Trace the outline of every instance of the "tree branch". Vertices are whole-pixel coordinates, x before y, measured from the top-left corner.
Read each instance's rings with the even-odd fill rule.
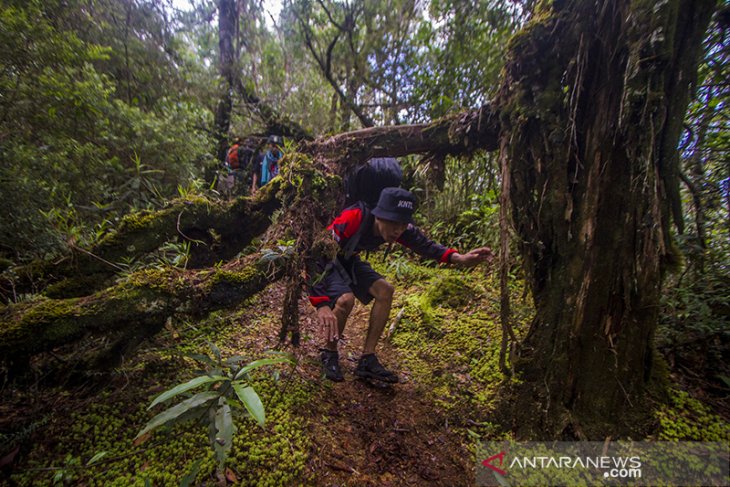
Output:
[[[296,122],[278,113],[269,105],[262,100],[249,88],[248,88],[239,77],[236,83],[236,88],[243,101],[253,109],[266,126],[267,131],[292,138],[296,140],[310,140],[313,138],[311,134]]]
[[[331,55],[340,34],[339,32],[328,46],[326,62],[317,52],[314,46],[312,33],[307,22],[300,16],[299,12],[295,11],[295,15],[303,31],[307,48],[312,54],[321,70],[324,77],[335,91],[340,99],[357,117],[365,127],[375,127],[374,121],[363,112],[362,108],[355,103],[354,100],[345,93],[334,78],[331,72]]]
[[[464,154],[480,149],[491,151],[498,149],[499,119],[488,104],[479,109],[440,119],[429,124],[422,124],[367,128],[318,139],[303,146],[302,151],[309,154],[340,171],[373,157],[390,156],[394,157],[421,153]]]

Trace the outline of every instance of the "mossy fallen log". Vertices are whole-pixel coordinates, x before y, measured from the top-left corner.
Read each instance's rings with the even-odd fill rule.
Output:
[[[190,240],[193,267],[203,267],[213,265],[216,261],[228,261],[269,228],[271,215],[281,207],[280,192],[283,180],[276,180],[260,190],[255,197],[242,197],[232,201],[214,201],[201,197],[173,200],[168,207],[158,210],[133,213],[124,217],[118,229],[104,237],[98,244],[89,249],[75,248],[71,255],[66,258],[52,262],[38,262],[7,270],[0,278],[0,288],[15,295],[38,292],[49,286],[48,296],[57,298],[85,296],[104,287],[110,279],[123,270],[122,263],[127,262],[156,250],[164,243],[175,239]]]
[[[280,278],[286,258],[264,260],[257,254],[228,265],[224,268],[199,271],[188,271],[172,268],[144,270],[132,274],[118,284],[89,296],[67,299],[52,299],[42,296],[32,301],[0,307],[0,355],[7,363],[22,362],[32,356],[78,340],[88,334],[120,334],[150,336],[160,331],[168,317],[177,311],[199,316],[217,309],[234,306],[264,289],[268,284]]]

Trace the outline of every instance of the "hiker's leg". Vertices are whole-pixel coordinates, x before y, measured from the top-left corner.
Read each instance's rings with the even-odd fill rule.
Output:
[[[369,288],[369,292],[375,299],[370,316],[369,326],[363,350],[363,354],[374,353],[378,341],[389,318],[393,298],[394,288],[390,283],[381,278],[374,282]]]
[[[333,310],[338,322],[338,333],[340,337],[342,336],[346,323],[354,305],[354,293],[345,293],[338,298],[333,309]],[[337,350],[337,341],[329,341],[326,345],[327,349],[335,351]]]

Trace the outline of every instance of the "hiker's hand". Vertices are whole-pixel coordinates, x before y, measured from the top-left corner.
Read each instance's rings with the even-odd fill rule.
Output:
[[[465,254],[456,253],[452,254],[451,259],[452,262],[458,265],[466,267],[471,267],[483,262],[491,263],[494,259],[494,255],[489,247],[483,247],[481,248],[474,249]]]
[[[324,333],[328,342],[336,341],[339,337],[338,332],[338,324],[337,319],[332,310],[327,306],[322,306],[317,309],[318,317]]]

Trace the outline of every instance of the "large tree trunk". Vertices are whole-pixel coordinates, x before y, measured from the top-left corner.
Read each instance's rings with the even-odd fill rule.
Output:
[[[516,390],[516,407],[509,410],[520,437],[539,439],[570,437],[601,439],[635,430],[652,374],[653,343],[662,277],[675,257],[671,241],[670,220],[677,202],[677,143],[700,46],[714,6],[713,0],[672,0],[661,3],[620,0],[590,2],[573,0],[545,3],[529,25],[513,39],[497,107],[502,123],[502,149],[506,154],[513,217],[535,303],[536,316],[522,346],[523,356],[515,365],[522,381]]]
[[[234,41],[237,37],[238,21],[238,12],[236,6],[236,0],[218,0],[219,40],[219,73],[222,79],[221,88],[221,97],[218,103],[215,116],[215,131],[218,144],[217,156],[220,161],[224,161],[228,145],[228,132],[230,125],[232,106],[232,91],[235,85],[237,62],[236,54],[237,50],[234,47]]]

